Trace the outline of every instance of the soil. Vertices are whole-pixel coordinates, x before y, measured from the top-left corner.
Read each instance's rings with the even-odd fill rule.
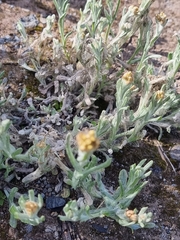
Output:
[[[136,163],[145,158],[149,160],[153,159],[154,163],[151,176],[148,183],[141,193],[136,197],[131,206],[132,209],[147,206],[153,214],[153,220],[157,227],[153,229],[143,229],[132,232],[130,229],[120,226],[115,222],[110,219],[104,218],[82,223],[64,223],[59,221],[56,214],[54,216],[51,211],[44,207],[41,211],[40,214],[45,216],[46,220],[45,222],[35,227],[19,223],[16,229],[9,227],[9,214],[7,201],[0,209],[0,240],[8,239],[17,240],[39,240],[62,239],[67,240],[76,239],[99,240],[103,239],[112,240],[129,240],[133,239],[140,240],[176,240],[180,239],[180,208],[179,204],[180,194],[180,161],[171,159],[175,172],[167,162],[162,159],[158,151],[158,147],[152,137],[143,141],[138,142],[130,146],[126,146],[123,150],[113,156],[113,164],[106,171],[106,181],[111,186],[116,187],[117,177],[120,169],[124,168],[128,170],[131,164]],[[51,0],[35,0],[31,1],[27,0],[3,0],[0,6],[0,41],[5,39],[7,43],[5,45],[0,43],[0,57],[2,65],[2,69],[5,70],[5,76],[10,80],[9,87],[9,91],[14,93],[18,97],[21,93],[24,83],[29,89],[29,95],[35,95],[33,87],[37,85],[37,81],[31,73],[19,67],[17,60],[17,53],[20,43],[18,39],[19,35],[16,29],[16,23],[21,18],[33,14],[39,18],[47,17],[48,15],[56,12]],[[151,15],[153,16],[163,10],[167,16],[169,20],[163,33],[155,45],[154,52],[166,57],[169,52],[172,52],[176,45],[177,41],[175,34],[180,32],[179,26],[180,14],[178,1],[174,0],[164,0],[158,1],[156,0],[151,7]],[[66,25],[67,29],[72,25],[76,23],[79,17],[79,8],[84,6],[86,0],[71,0]],[[176,144],[180,144],[180,134],[176,129],[170,134],[164,133],[161,143],[164,151],[170,157],[169,151],[172,146]],[[34,188],[38,194],[44,189],[40,184],[47,180],[50,189],[54,189],[58,182],[55,176],[47,175],[45,179],[42,178],[33,182],[29,187]],[[22,183],[13,182],[10,187],[17,186],[22,192],[27,189]],[[136,0],[122,1],[122,5],[138,4]],[[33,36],[37,33],[30,28],[29,34]],[[39,27],[43,27],[43,20]],[[0,182],[2,190],[3,183]]]

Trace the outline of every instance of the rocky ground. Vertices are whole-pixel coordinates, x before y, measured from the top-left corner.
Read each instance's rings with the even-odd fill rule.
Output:
[[[0,210],[0,239],[25,240],[61,239],[65,240],[78,239],[89,240],[93,239],[98,240],[104,239],[111,240],[117,240],[121,239],[126,240],[130,239],[143,240],[176,240],[180,239],[180,207],[179,203],[180,195],[180,167],[179,163],[180,159],[180,151],[178,147],[180,143],[180,133],[176,130],[169,135],[164,134],[162,141],[162,148],[171,159],[175,169],[175,173],[168,163],[163,160],[159,152],[159,145],[155,141],[147,139],[146,141],[134,144],[131,148],[125,147],[122,152],[115,154],[113,163],[106,173],[106,181],[113,186],[116,186],[116,178],[119,172],[122,167],[128,169],[129,165],[144,158],[153,159],[154,163],[152,170],[152,174],[149,178],[149,183],[133,202],[132,208],[135,207],[140,208],[147,205],[154,216],[154,221],[157,226],[155,229],[146,229],[138,230],[132,233],[130,229],[124,228],[113,221],[109,219],[98,219],[83,223],[61,223],[57,217],[57,214],[46,208],[45,205],[40,214],[45,216],[46,221],[38,226],[34,227],[19,223],[17,229],[12,229],[9,225],[9,216],[7,202]],[[15,0],[2,0],[0,6],[0,61],[8,81],[9,92],[13,92],[18,97],[21,93],[23,84],[29,88],[29,95],[33,95],[35,90],[32,86],[36,86],[36,80],[32,74],[19,67],[18,62],[17,53],[20,46],[20,36],[16,29],[16,24],[19,19],[34,14],[40,21],[38,26],[40,30],[44,25],[43,19],[52,13],[56,13],[51,0]],[[153,16],[163,10],[168,17],[168,23],[161,37],[157,42],[153,52],[160,54],[165,57],[175,48],[177,40],[176,33],[180,33],[179,22],[180,18],[179,3],[175,0],[156,0],[153,4],[151,10],[151,15]],[[44,193],[46,198],[56,193],[54,188],[58,185],[57,177],[48,174],[30,184],[29,187],[35,189],[37,193]],[[79,8],[84,6],[85,0],[71,0],[66,25],[67,29],[77,22],[79,15]],[[26,190],[24,186],[17,182],[13,182],[10,187],[17,186],[22,192]],[[175,145],[177,148],[177,156],[179,153],[179,159],[174,159],[171,150]],[[125,4],[137,4],[138,1],[128,0],[122,2],[122,6]],[[35,36],[38,32],[38,27],[35,31],[29,28],[29,34]],[[177,91],[180,91],[180,84],[177,78]]]

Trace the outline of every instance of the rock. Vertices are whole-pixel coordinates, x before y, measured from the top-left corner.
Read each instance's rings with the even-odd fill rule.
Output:
[[[108,228],[107,226],[104,226],[94,223],[92,225],[92,229],[93,227],[97,232],[102,233],[107,233],[108,231],[107,227]]]
[[[63,198],[54,196],[50,196],[52,197],[48,197],[46,200],[46,208],[48,209],[52,209],[62,207],[66,204],[66,202]]]
[[[24,26],[26,28],[30,30],[33,30],[39,23],[38,19],[37,18],[34,14],[31,14],[25,17],[22,17],[20,20]]]
[[[178,144],[173,147],[172,148],[169,152],[171,158],[175,160],[180,161],[180,144]]]

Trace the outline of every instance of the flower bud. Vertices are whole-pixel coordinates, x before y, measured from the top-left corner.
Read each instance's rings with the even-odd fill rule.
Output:
[[[129,217],[129,221],[130,220],[133,222],[137,222],[138,221],[138,217],[136,213],[134,212],[136,211],[130,210],[126,210],[126,213],[125,214],[128,219]]]
[[[138,217],[137,214],[134,213],[134,214],[130,216],[130,220],[133,222],[137,222],[138,221]]]
[[[126,217],[130,218],[134,213],[134,211],[132,210],[127,210],[125,214],[126,216]]]
[[[159,89],[156,93],[156,99],[159,100],[163,99],[165,95],[164,91],[160,90]]]
[[[124,74],[122,77],[123,82],[126,84],[131,84],[129,83],[133,82],[133,75],[131,71],[129,71],[125,73]]]
[[[25,204],[25,210],[28,215],[28,216],[32,216],[36,211],[37,213],[38,208],[38,204],[36,202],[32,201],[27,201]]]
[[[97,139],[95,135],[95,131],[93,130],[88,130],[90,131],[79,132],[76,137],[77,144],[80,151],[85,152],[89,152],[94,151],[98,148],[100,143],[99,140],[100,139]]]
[[[156,15],[156,19],[159,23],[160,22],[161,25],[164,25],[166,23],[167,19],[166,14],[165,14],[162,12],[160,12],[160,13]]]
[[[131,5],[130,8],[134,15],[138,15],[139,12],[139,8],[136,6]]]
[[[41,148],[45,148],[46,146],[45,140],[44,142],[43,140],[37,143],[37,147]]]

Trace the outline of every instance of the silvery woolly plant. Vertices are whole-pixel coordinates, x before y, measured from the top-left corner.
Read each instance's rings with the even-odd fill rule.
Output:
[[[162,66],[168,66],[166,72],[167,73],[160,77],[156,75],[162,75],[162,68],[157,71],[150,62],[152,58],[158,58],[161,56],[149,53],[160,35],[167,21],[166,15],[162,12],[156,16],[156,21],[155,30],[154,30],[151,19],[146,15],[144,19],[144,24],[140,25],[137,46],[134,52],[128,61],[124,64],[124,72],[116,84],[116,108],[108,114],[105,110],[102,112],[96,127],[97,135],[104,139],[103,144],[105,148],[112,148],[116,149],[121,148],[128,143],[142,138],[147,134],[143,127],[147,126],[153,129],[159,128],[159,139],[162,133],[162,128],[166,128],[169,133],[172,125],[178,127],[176,119],[179,112],[180,97],[174,89],[175,75],[180,66],[179,63],[180,60],[179,51],[180,44],[179,39],[174,53],[170,55],[171,59]],[[142,7],[140,4],[139,9],[131,6],[129,10],[133,10],[136,17],[141,16]],[[155,90],[155,84],[159,84],[159,90]],[[144,6],[145,1],[140,3]],[[127,68],[131,69],[131,71],[125,70]],[[124,16],[128,15],[128,10]],[[136,23],[130,23],[136,25],[137,21]],[[138,96],[140,92],[140,99]],[[136,104],[136,107],[132,106]]]
[[[5,175],[6,178],[13,169],[13,167],[7,162],[11,159],[22,161],[28,161],[28,159],[30,163],[30,159],[26,158],[28,157],[22,154],[23,149],[21,148],[16,149],[11,143],[10,140],[9,128],[11,124],[10,120],[6,119],[0,123],[0,169],[4,169],[6,170]]]
[[[41,94],[47,94],[47,99],[41,100],[48,106],[41,106],[41,110],[48,115],[39,120],[36,127],[34,118],[31,122],[34,128],[44,129],[48,122],[49,131],[46,135],[53,135],[52,142],[57,140],[54,135],[60,128],[63,133],[60,137],[57,133],[58,140],[67,136],[66,151],[72,167],[66,166],[60,157],[59,152],[65,149],[64,141],[60,150],[52,147],[46,143],[45,134],[39,137],[45,137],[39,141],[31,141],[32,145],[28,151],[23,154],[21,148],[16,149],[10,141],[9,133],[10,121],[6,120],[1,123],[0,128],[1,133],[0,144],[0,167],[6,170],[6,178],[12,169],[8,163],[9,159],[36,164],[37,169],[22,180],[25,184],[38,178],[47,172],[53,170],[57,164],[65,175],[64,181],[76,190],[81,190],[82,195],[76,200],[70,201],[64,208],[65,216],[60,216],[60,220],[83,221],[97,217],[109,217],[115,220],[120,224],[135,229],[142,227],[153,227],[154,225],[151,221],[152,213],[146,213],[147,208],[142,208],[139,212],[135,209],[129,210],[130,203],[146,183],[144,179],[150,175],[152,162],[146,163],[144,159],[138,164],[131,165],[130,172],[120,170],[117,190],[108,189],[103,182],[104,170],[111,164],[111,160],[105,153],[103,162],[93,153],[97,148],[104,153],[108,149],[118,149],[145,136],[144,126],[163,128],[169,130],[178,112],[179,97],[173,89],[175,75],[179,68],[180,57],[179,52],[180,44],[179,40],[174,53],[169,55],[168,62],[163,65],[167,68],[165,76],[159,77],[162,72],[153,67],[152,59],[161,57],[150,52],[163,29],[167,21],[165,14],[161,13],[156,16],[156,25],[154,26],[148,14],[149,7],[154,0],[142,0],[140,6],[131,6],[123,10],[118,26],[117,32],[113,31],[113,23],[117,15],[120,4],[120,0],[115,5],[113,0],[105,0],[107,8],[103,9],[102,1],[87,0],[84,10],[80,12],[80,18],[73,41],[72,52],[75,56],[70,56],[67,47],[67,39],[70,34],[65,35],[65,18],[69,5],[67,0],[54,0],[59,18],[58,22],[60,39],[55,38],[52,30],[56,15],[48,16],[46,20],[46,25],[39,37],[32,42],[28,42],[28,37],[22,23],[18,23],[18,28],[22,35],[26,47],[30,47],[30,51],[24,51],[25,58],[19,62],[22,67],[34,72],[40,83]],[[30,224],[40,223],[43,219],[36,219],[37,211],[33,213],[35,217],[32,222],[28,220],[28,213],[25,204],[28,198],[19,201],[20,208],[13,204],[13,197],[10,197],[12,207],[11,212],[13,219],[21,219]],[[100,97],[106,99],[109,103],[108,108],[101,113],[99,119],[92,119],[87,110],[94,105],[94,101]],[[61,112],[66,116],[72,112],[72,104],[76,109],[72,131],[68,132],[67,124],[61,128],[55,126],[57,122],[61,125]],[[134,34],[138,35],[137,44],[134,51],[129,59],[123,59],[124,44],[129,42]],[[72,146],[70,136],[75,135],[85,122],[92,130],[85,132],[77,133],[78,152]],[[42,59],[46,49],[48,58],[52,59],[51,67],[48,60],[43,66]],[[35,210],[39,210],[42,205],[42,201],[33,198],[33,202],[39,201]],[[39,117],[43,112],[38,112],[31,101],[31,108]],[[54,101],[59,104],[59,109],[55,110],[50,103]],[[96,209],[94,203],[96,199],[101,204]],[[154,84],[160,84],[159,89],[155,90]],[[33,139],[39,139],[38,130]],[[33,192],[29,192],[29,197],[32,201]],[[111,68],[114,64],[116,66],[111,75]],[[7,101],[4,101],[0,103],[4,106]],[[9,196],[14,196],[15,189]]]
[[[105,161],[99,164],[97,157],[93,155],[93,153],[99,145],[99,141],[96,136],[93,130],[87,130],[83,132],[79,132],[76,138],[78,147],[78,152],[76,158],[70,145],[70,136],[67,137],[67,141],[66,150],[70,161],[73,167],[73,171],[64,166],[61,167],[66,173],[65,181],[75,189],[80,189],[83,195],[76,200],[71,200],[65,205],[64,209],[65,216],[59,216],[62,221],[85,221],[99,217],[108,217],[113,219],[123,226],[127,226],[133,230],[140,228],[151,228],[155,226],[151,221],[152,213],[146,213],[147,208],[142,208],[139,213],[136,209],[130,211],[128,208],[131,202],[135,197],[148,182],[143,180],[152,173],[149,169],[154,162],[151,161],[145,164],[146,160],[142,160],[139,164],[133,164],[130,168],[129,174],[125,169],[120,171],[118,181],[119,185],[116,190],[108,189],[103,182],[103,173],[106,167],[110,165],[111,161],[108,156],[105,155]],[[99,206],[95,207],[93,202],[99,200]]]
[[[70,145],[70,134],[67,135],[66,147],[66,151],[73,168],[73,172],[71,169],[67,168],[63,168],[63,165],[59,165],[66,174],[65,181],[67,184],[71,185],[73,189],[77,189],[79,187],[83,188],[85,191],[87,182],[89,182],[90,183],[89,187],[90,187],[93,175],[97,173],[103,173],[104,169],[110,165],[111,164],[111,160],[106,155],[106,161],[100,164],[98,164],[98,158],[94,155],[92,155],[93,150],[94,150],[99,147],[99,142],[95,135],[95,132],[92,130],[85,132],[79,132],[76,137],[79,148],[78,152],[78,156],[76,159],[73,153],[72,149]]]
[[[45,51],[48,50],[51,54],[53,51],[53,56],[57,56],[56,55],[57,48],[59,50],[59,44],[53,38],[52,28],[55,20],[55,15],[49,15],[46,19],[46,25],[40,35],[39,38],[35,39],[33,42],[29,40],[26,30],[22,22],[20,20],[17,24],[17,28],[21,35],[25,49],[26,47],[28,48],[26,53],[22,53],[23,58],[18,61],[20,66],[28,70],[39,74],[36,74],[38,79],[41,84],[45,84],[45,82],[43,78],[39,77],[40,73],[41,73],[41,66],[40,62],[43,56]],[[52,49],[47,49],[47,43],[49,39],[53,39],[53,40],[53,45]],[[61,53],[60,50],[59,55]]]
[[[120,6],[120,0],[115,4],[110,0],[106,0],[106,5],[103,9],[102,1],[88,0],[83,11],[80,11],[80,19],[77,24],[76,33],[73,40],[72,53],[78,61],[76,68],[73,73],[72,65],[64,66],[63,67],[67,72],[68,77],[61,74],[57,74],[57,65],[61,70],[66,61],[62,61],[64,55],[69,54],[65,49],[67,39],[69,35],[65,35],[65,28],[64,24],[69,4],[64,0],[54,1],[59,16],[58,23],[60,35],[60,41],[54,38],[51,30],[54,19],[54,15],[47,18],[47,25],[44,30],[48,29],[45,39],[49,38],[53,38],[53,60],[55,67],[48,70],[47,65],[35,67],[36,75],[44,89],[49,88],[46,82],[47,76],[54,74],[52,84],[55,88],[55,93],[58,97],[53,96],[52,99],[56,99],[63,105],[62,109],[69,109],[70,105],[67,100],[71,98],[77,103],[76,108],[83,111],[91,107],[96,99],[101,97],[112,103],[115,90],[118,96],[118,88],[121,84],[117,82],[118,78],[123,79],[123,74],[126,74],[126,69],[131,71],[133,78],[133,84],[130,85],[137,91],[132,91],[132,96],[126,103],[125,107],[134,111],[123,110],[123,115],[120,107],[116,96],[116,106],[119,106],[114,111],[118,122],[110,125],[113,127],[113,136],[110,136],[106,147],[111,148],[115,141],[120,136],[124,136],[128,135],[129,140],[121,139],[122,147],[127,142],[133,141],[144,136],[145,132],[141,132],[146,123],[150,126],[156,123],[161,131],[161,126],[170,126],[170,124],[161,124],[164,116],[169,109],[177,108],[179,98],[172,89],[175,74],[180,65],[172,63],[178,63],[178,45],[172,60],[168,62],[166,66],[170,65],[173,69],[168,68],[166,77],[158,78],[159,72],[150,63],[152,58],[160,58],[160,55],[150,54],[151,49],[160,35],[166,25],[167,19],[165,13],[159,13],[156,17],[156,24],[153,23],[147,12],[154,0],[142,0],[139,7],[135,6],[125,7],[118,25],[117,32],[113,31],[113,24]],[[147,103],[153,99],[154,83],[161,83],[159,91],[165,91],[165,96],[169,96],[164,103],[159,115],[157,113],[154,115],[154,109],[148,116],[148,121],[145,114],[140,114],[140,112],[149,111],[146,107]],[[124,61],[122,52],[125,44],[132,38],[134,34],[138,35],[136,47],[130,58]],[[112,65],[119,63],[122,67],[117,69],[112,75],[109,72]],[[45,46],[42,42],[42,36],[30,46],[40,45]],[[139,106],[138,110],[132,107],[132,102],[136,99]],[[101,120],[106,113],[102,112],[97,128],[102,125]],[[131,127],[135,131],[133,135],[128,131]],[[144,118],[140,128],[137,123]],[[155,115],[160,118],[155,122]],[[139,94],[143,94],[138,102]],[[126,122],[122,127],[121,123]],[[111,115],[113,119],[114,113]],[[129,137],[130,133],[133,136]],[[50,56],[50,50],[48,57]]]
[[[84,98],[82,101],[82,105],[84,105],[83,101],[87,102],[86,99],[93,93],[96,88],[98,89],[96,98],[97,96],[98,98],[100,93],[106,94],[105,92],[108,88],[112,89],[113,83],[115,86],[115,81],[117,81],[117,75],[113,79],[107,77],[109,72],[110,67],[117,61],[116,57],[121,56],[121,51],[123,50],[123,46],[140,28],[144,29],[142,26],[147,19],[148,10],[153,1],[151,0],[146,1],[142,1],[139,7],[133,6],[124,9],[118,26],[117,33],[113,32],[112,24],[117,16],[117,14],[120,4],[120,0],[114,5],[112,0],[107,0],[106,3],[107,7],[103,9],[102,1],[98,1],[94,0],[92,1],[88,0],[85,7],[81,13],[81,17],[77,25],[77,32],[75,36],[73,44],[77,52],[79,61],[88,73],[90,80],[83,85],[85,93]],[[128,65],[125,62],[121,61],[123,67]],[[102,16],[103,10],[105,17]],[[78,106],[81,106],[79,102]]]
[[[45,143],[45,141],[34,142],[32,146],[24,153],[22,148],[17,148],[13,145],[11,144],[10,140],[10,136],[9,129],[11,124],[11,120],[5,119],[7,120],[3,120],[0,124],[0,169],[5,169],[5,178],[7,182],[10,177],[9,174],[15,170],[15,167],[12,167],[10,163],[9,165],[9,160],[13,159],[15,162],[19,162],[35,164],[37,165],[37,169],[33,172],[29,174],[22,179],[22,182],[27,183],[39,178],[43,175],[50,171],[52,171],[55,167],[55,163],[53,163],[53,157],[50,151],[50,147]],[[12,177],[14,176],[13,174]]]
[[[180,99],[178,95],[171,88],[167,90],[167,85],[163,84],[160,90],[153,91],[151,83],[150,84],[147,78],[146,78],[143,84],[141,95],[139,102],[139,106],[135,110],[131,109],[131,101],[134,94],[134,98],[138,92],[138,88],[134,84],[132,72],[129,71],[124,74],[121,79],[118,80],[116,86],[116,109],[111,113],[102,112],[96,127],[97,135],[103,139],[102,145],[106,148],[112,148],[116,149],[121,148],[128,143],[141,139],[146,135],[146,131],[142,129],[146,126],[157,126],[161,133],[161,127],[166,128],[169,132],[171,125],[176,125],[176,121],[172,119],[178,114],[178,106]],[[171,112],[169,116],[167,114],[169,110],[175,108],[174,112]],[[117,139],[121,143],[117,144]]]
[[[58,25],[60,36],[60,40],[61,44],[60,44],[62,47],[65,55],[68,61],[70,60],[69,52],[68,52],[66,44],[67,44],[67,40],[69,36],[70,36],[72,32],[67,32],[69,33],[65,34],[65,30],[64,23],[65,19],[68,9],[69,5],[68,0],[53,0],[55,6],[58,14],[59,19],[58,20]]]
[[[29,190],[28,193],[28,195],[24,195],[18,196],[18,205],[15,204],[14,198],[16,197],[18,189],[14,187],[14,188],[9,191],[5,190],[5,193],[9,202],[10,222],[10,224],[14,229],[17,225],[17,220],[20,220],[21,222],[35,226],[41,223],[45,220],[45,217],[44,216],[38,217],[38,213],[41,208],[42,208],[43,204],[43,199],[41,195],[39,193],[38,197],[35,197],[34,192],[33,190]]]

